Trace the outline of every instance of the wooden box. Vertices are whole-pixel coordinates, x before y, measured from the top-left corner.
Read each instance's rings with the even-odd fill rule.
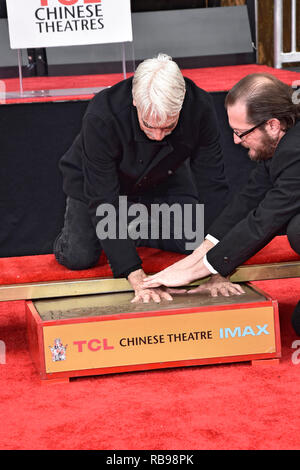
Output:
[[[253,361],[279,358],[281,354],[280,334],[277,302],[261,291],[249,285],[243,285],[246,293],[240,296],[214,298],[205,294],[188,294],[176,295],[172,302],[164,301],[159,304],[131,304],[132,292],[83,296],[32,301],[26,302],[26,310],[29,346],[32,357],[42,380],[67,379],[72,377],[164,368],[247,361]]]

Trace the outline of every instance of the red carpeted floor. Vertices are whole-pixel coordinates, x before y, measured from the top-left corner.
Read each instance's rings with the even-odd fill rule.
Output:
[[[279,306],[282,342],[282,358],[278,366],[253,366],[248,363],[183,368],[74,379],[68,384],[41,385],[28,353],[23,302],[0,303],[0,338],[6,343],[6,364],[0,364],[0,449],[63,449],[136,450],[147,449],[162,450],[185,449],[300,449],[300,406],[299,401],[300,365],[292,363],[293,343],[297,338],[290,324],[291,313],[299,299],[300,279],[287,279],[276,281],[262,281],[254,283],[279,301]]]
[[[31,256],[18,257],[0,258],[0,285],[7,285],[51,281],[111,277],[112,273],[106,257],[104,253],[101,254],[96,268],[78,271],[73,271],[59,265],[52,254]],[[277,236],[268,244],[245,263],[249,265],[286,262],[300,261],[300,256],[291,248],[286,236]],[[172,252],[163,252],[160,250],[152,248],[138,248],[138,252],[143,262],[143,268],[146,273],[151,273],[159,271],[165,268],[183,258],[184,255]]]

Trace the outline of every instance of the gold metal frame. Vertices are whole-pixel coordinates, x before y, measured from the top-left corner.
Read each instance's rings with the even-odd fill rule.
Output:
[[[21,284],[5,285],[0,286],[0,301],[28,300],[74,296],[132,291],[130,284],[125,278],[119,279],[107,278],[87,279],[71,280]],[[300,277],[300,261],[274,263],[259,265],[245,265],[238,267],[234,273],[229,277],[232,282],[245,282],[249,281],[279,279]],[[197,285],[206,281],[208,277],[199,281],[196,281],[190,285]]]
[[[300,261],[291,261],[289,262],[271,263],[252,265],[243,265],[237,268],[235,272],[229,277],[232,282],[244,282],[262,280],[282,279],[300,277]]]

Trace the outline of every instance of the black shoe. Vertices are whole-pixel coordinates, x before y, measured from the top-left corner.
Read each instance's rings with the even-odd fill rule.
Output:
[[[291,322],[294,329],[297,335],[300,336],[300,301],[299,301],[292,315]]]

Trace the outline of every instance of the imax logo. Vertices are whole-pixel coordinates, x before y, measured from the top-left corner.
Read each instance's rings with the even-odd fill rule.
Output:
[[[253,330],[252,326],[241,327],[237,327],[232,330],[231,328],[220,328],[219,333],[220,339],[228,339],[230,336],[231,338],[238,337],[244,337],[248,335],[255,336],[259,336],[263,333],[267,335],[271,334],[267,331],[268,324],[262,325],[264,326],[256,325]]]

